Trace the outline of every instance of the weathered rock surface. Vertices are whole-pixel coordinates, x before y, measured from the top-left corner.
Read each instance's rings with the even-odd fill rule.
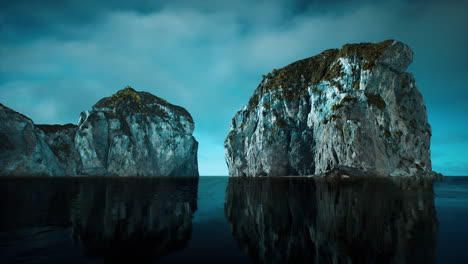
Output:
[[[226,191],[225,210],[226,217],[231,225],[231,231],[240,248],[244,249],[254,263],[435,263],[435,256],[437,225],[432,180],[414,177],[395,177],[351,178],[347,180],[331,181],[319,178],[287,177],[244,178],[231,177]]]
[[[46,175],[90,175],[145,176],[198,176],[197,150],[198,143],[193,136],[194,124],[192,117],[184,108],[173,105],[162,99],[146,92],[138,92],[129,87],[101,100],[89,111],[82,112],[78,125],[35,125],[30,119],[1,105],[0,144],[0,174],[19,175],[41,174]]]
[[[64,125],[35,125],[39,128],[45,133],[46,142],[52,151],[59,161],[59,164],[65,175],[78,175],[82,169],[82,165],[81,158],[78,151],[75,147],[75,136],[78,129],[77,125],[69,124]]]
[[[432,173],[430,154],[430,144],[431,128],[427,121],[426,109],[421,95],[417,88],[412,74],[404,72],[412,61],[413,53],[409,47],[398,41],[389,40],[376,44],[366,43],[345,45],[340,49],[327,50],[316,56],[295,62],[279,70],[275,70],[264,77],[246,106],[236,114],[231,123],[231,130],[225,142],[226,159],[230,176],[265,176],[314,175],[324,173],[338,166],[344,166],[358,169],[364,172],[382,176],[408,176]]]
[[[194,123],[192,117],[184,108],[170,104],[166,101],[147,92],[137,92],[131,88],[125,88],[112,96],[103,99],[93,106],[92,110],[81,113],[75,140],[75,144],[82,161],[84,174],[99,174],[106,173],[116,175],[145,175],[168,176],[198,176],[197,151],[198,143],[192,135],[194,128]]]
[[[21,114],[16,112],[11,109],[0,104],[0,175],[62,175],[63,173],[58,160],[47,144],[45,138],[43,131],[37,128],[34,124],[32,120]]]

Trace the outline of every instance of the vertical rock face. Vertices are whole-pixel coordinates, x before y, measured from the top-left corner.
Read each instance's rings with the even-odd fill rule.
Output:
[[[232,233],[240,247],[244,249],[254,263],[435,263],[435,255],[437,225],[431,181],[423,181],[412,178],[370,178],[355,178],[351,180],[334,182],[311,178],[282,177],[280,178],[230,178],[226,192],[225,213],[228,220],[231,224]]]
[[[404,72],[412,61],[413,53],[409,47],[398,41],[389,40],[376,44],[365,43],[344,45],[341,49],[327,50],[316,56],[295,62],[265,76],[246,106],[236,114],[231,123],[231,130],[225,142],[226,159],[230,176],[261,176],[310,175],[319,174],[340,166],[351,167],[383,176],[407,176],[432,172],[429,147],[431,132],[427,119],[426,109],[421,95],[417,88],[412,74]]]
[[[166,101],[147,92],[137,92],[131,88],[125,88],[112,96],[103,99],[93,106],[92,111],[86,111],[81,114],[75,139],[75,143],[83,164],[82,174],[96,174],[107,173],[116,175],[198,176],[197,153],[198,143],[192,135],[194,128],[194,123],[192,117],[184,108],[170,104]]]
[[[0,104],[0,175],[60,175],[64,173],[61,168],[58,160],[47,144],[45,138],[43,131],[37,128],[34,124],[32,120]]]
[[[113,95],[99,101],[91,110],[81,113],[78,125],[36,125],[28,118],[1,105],[0,112],[0,174],[19,175],[41,174],[46,175],[106,175],[129,176],[198,176],[197,150],[198,143],[193,136],[194,124],[192,117],[184,108],[173,105],[162,99],[146,92],[138,92],[128,87]]]

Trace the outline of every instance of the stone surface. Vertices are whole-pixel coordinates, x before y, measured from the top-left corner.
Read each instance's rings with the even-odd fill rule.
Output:
[[[75,137],[78,127],[72,124],[68,124],[64,125],[37,125],[45,134],[46,142],[52,151],[59,161],[61,169],[62,169],[65,175],[78,175],[82,169],[82,165],[81,158],[78,151],[75,147]]]
[[[138,92],[129,87],[101,100],[89,111],[82,112],[78,124],[56,125],[36,125],[28,118],[1,105],[0,144],[0,175],[28,175],[32,174],[55,175],[105,175],[128,176],[198,176],[198,168],[197,155],[198,143],[193,136],[194,124],[192,117],[184,108],[173,105],[162,99],[146,92]]]
[[[112,96],[103,99],[93,106],[92,110],[81,113],[75,143],[83,164],[82,174],[142,175],[173,176],[198,176],[197,151],[198,143],[192,135],[194,128],[194,123],[192,117],[184,108],[170,104],[166,101],[147,92],[137,92],[131,88],[125,88]]]
[[[63,173],[58,160],[47,144],[45,138],[43,131],[37,128],[34,124],[32,120],[21,114],[16,112],[0,103],[0,175],[62,175]]]
[[[399,41],[389,40],[376,44],[366,43],[345,45],[340,49],[327,50],[316,56],[298,61],[266,75],[255,91],[248,104],[235,115],[231,123],[231,130],[225,141],[226,162],[231,176],[264,176],[315,175],[324,173],[341,165],[379,176],[410,176],[432,173],[430,154],[430,144],[431,128],[427,121],[426,110],[421,93],[417,89],[413,75],[404,71],[412,61],[413,53],[409,47]]]

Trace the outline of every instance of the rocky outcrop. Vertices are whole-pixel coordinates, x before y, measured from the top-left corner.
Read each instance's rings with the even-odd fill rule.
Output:
[[[197,153],[198,143],[192,135],[194,128],[194,123],[192,117],[184,108],[170,104],[166,101],[147,92],[137,92],[131,88],[125,88],[112,96],[103,99],[93,106],[92,110],[83,112],[78,123],[78,129],[75,139],[75,144],[82,161],[84,174],[142,175],[171,176],[198,176]]]
[[[248,178],[231,177],[226,191],[225,208],[226,217],[231,225],[231,231],[238,244],[249,256],[253,263],[436,263],[434,254],[436,246],[437,224],[432,187],[432,181],[413,177],[401,177],[350,178],[346,180],[331,181],[319,178],[292,177]]]
[[[78,125],[35,125],[30,119],[3,106],[0,118],[5,121],[0,124],[0,166],[0,174],[28,175],[32,174],[55,175],[106,175],[129,176],[198,176],[197,150],[198,143],[193,136],[194,124],[192,117],[184,108],[173,105],[158,97],[146,92],[138,92],[128,87],[113,95],[99,101],[91,110],[81,113]]]
[[[431,173],[430,146],[431,128],[427,121],[426,109],[421,95],[417,88],[412,74],[404,72],[412,61],[413,53],[409,47],[399,41],[389,40],[376,44],[366,43],[345,45],[340,49],[327,50],[316,56],[298,61],[264,76],[247,105],[235,115],[231,123],[231,130],[225,142],[226,159],[230,176],[265,176],[310,175],[320,174],[339,166],[351,167],[380,176],[409,176]]]
[[[0,175],[63,175],[63,171],[58,160],[47,144],[45,138],[43,131],[35,126],[32,120],[21,114],[16,112],[11,109],[0,104]]]

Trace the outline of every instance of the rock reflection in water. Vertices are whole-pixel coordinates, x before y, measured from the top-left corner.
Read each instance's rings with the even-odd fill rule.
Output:
[[[226,193],[225,214],[231,226],[233,236],[254,262],[269,263],[433,263],[437,228],[433,197],[432,182],[412,179],[391,179],[374,178],[339,181],[305,178],[230,178]]]
[[[139,262],[151,262],[157,260],[162,256],[184,247],[190,239],[192,230],[192,217],[197,208],[198,177],[153,177],[115,178],[111,177],[85,178],[31,178],[21,177],[19,178],[0,178],[0,232],[5,232],[0,240],[4,248],[0,247],[0,255],[9,251],[8,245],[16,252],[60,252],[70,252],[77,250],[85,253],[86,258],[103,259],[107,262],[130,262],[136,256]],[[52,256],[47,256],[47,262],[60,262]],[[23,262],[21,254],[16,253],[19,262]],[[34,243],[21,242],[26,238]],[[65,247],[72,245],[74,250]],[[75,260],[80,263],[86,260]],[[11,263],[15,261],[7,258]],[[46,246],[48,251],[44,251]]]
[[[192,216],[197,207],[197,192],[198,178],[189,178],[185,178],[119,179],[108,180],[103,179],[99,182],[93,181],[82,185],[77,198],[76,203],[72,210],[71,219],[74,237],[82,242],[90,256],[96,256],[113,261],[125,261],[126,257],[133,257],[138,256],[140,262],[142,257],[146,257],[148,261],[184,247],[190,238],[192,229]]]

